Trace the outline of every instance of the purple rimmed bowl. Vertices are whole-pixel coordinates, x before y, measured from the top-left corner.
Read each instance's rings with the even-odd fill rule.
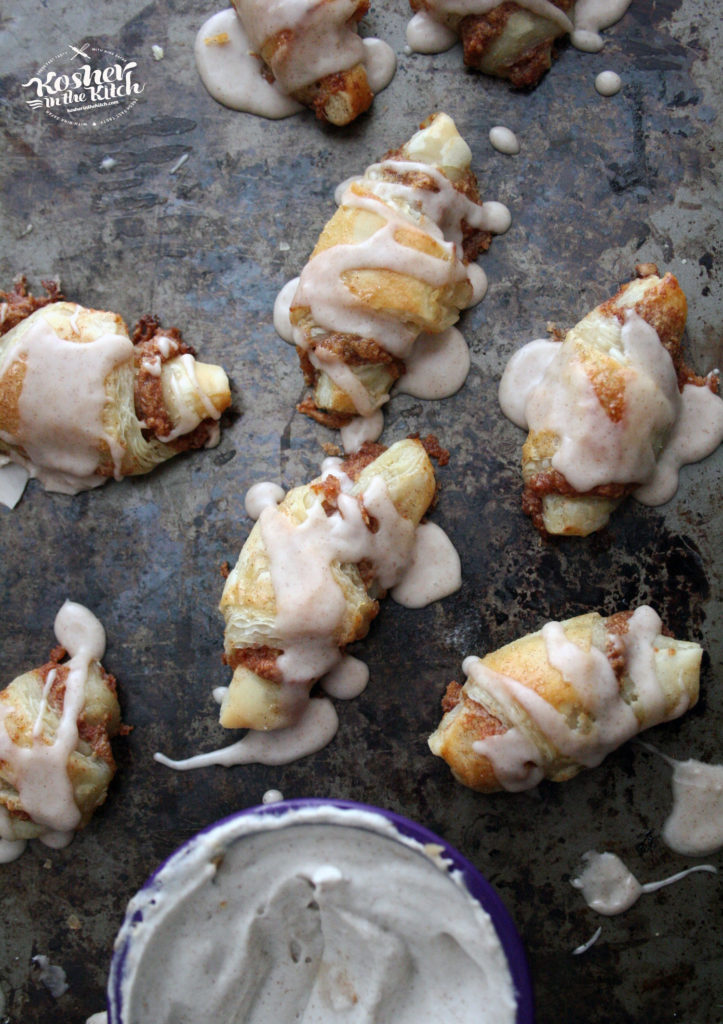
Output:
[[[523,946],[510,915],[492,886],[453,846],[423,826],[385,809],[343,800],[296,799],[249,808],[216,822],[186,842],[159,867],[129,904],[114,947],[108,986],[108,1024],[285,1024],[304,1020],[397,1023],[454,1020],[471,1024],[534,1024],[532,987]]]

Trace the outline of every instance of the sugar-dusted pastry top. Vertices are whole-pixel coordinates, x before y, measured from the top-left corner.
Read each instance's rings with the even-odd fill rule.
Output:
[[[582,769],[597,766],[609,753],[642,730],[680,716],[697,702],[702,649],[698,644],[666,636],[659,615],[647,605],[630,612],[621,612],[604,619],[597,611],[560,622],[549,622],[541,629],[482,657],[468,657],[464,662],[465,684],[450,683],[443,701],[444,717],[428,741],[431,751],[446,760],[459,782],[482,792],[529,789],[544,779],[564,782]]]
[[[64,301],[53,289],[46,300],[29,295],[22,279],[13,292],[0,294],[0,459],[18,464],[50,490],[72,493],[104,483],[108,478],[143,473],[183,450],[212,445],[218,441],[218,420],[230,401],[229,381],[221,367],[196,362],[193,349],[184,343],[177,328],[162,329],[156,317],[143,317],[131,338],[121,316]]]
[[[102,668],[101,661],[105,651],[105,632],[100,622],[86,607],[66,600],[55,618],[55,631],[58,643],[46,665],[20,675],[0,692],[0,860],[19,855],[26,839],[39,838],[52,847],[67,845],[76,829],[86,826],[96,808],[103,802],[116,768],[109,740],[122,730],[115,680]]]
[[[659,277],[653,265],[643,265],[637,278],[626,284],[611,298],[591,311],[559,341],[536,340],[513,355],[500,382],[500,403],[507,416],[530,431],[522,451],[523,507],[543,533],[586,535],[604,526],[615,508],[628,493],[647,504],[662,504],[676,493],[679,466],[708,456],[723,441],[723,403],[717,395],[718,376],[698,377],[684,365],[681,347],[688,303],[674,275]]]
[[[436,491],[435,473],[421,441],[409,438],[386,448],[369,444],[345,461],[333,460],[316,481],[289,491],[278,506],[273,499],[262,510],[225,585],[220,605],[225,621],[225,658],[234,675],[221,705],[221,725],[234,728],[279,729],[294,723],[305,710],[310,687],[339,663],[347,644],[364,637],[379,609],[379,599],[401,579],[411,560],[420,520],[430,506]]]
[[[414,15],[407,28],[407,41],[413,51],[432,53],[447,49],[459,38],[463,45],[464,64],[484,73],[509,80],[516,87],[535,86],[552,64],[556,41],[569,34],[573,45],[580,49],[594,52],[602,48],[601,30],[617,22],[627,10],[631,0],[498,0],[409,0]]]
[[[366,0],[233,0],[233,9],[220,12],[208,20],[199,32],[195,47],[197,65],[205,85],[215,98],[230,107],[273,118],[284,117],[305,106],[311,108],[319,119],[340,126],[348,124],[371,107],[375,93],[382,90],[392,78],[396,67],[396,58],[390,46],[379,39],[361,39],[357,26],[370,7]]]
[[[425,331],[439,336],[456,322],[462,309],[480,299],[482,272],[469,263],[490,244],[493,233],[508,229],[510,213],[500,203],[482,203],[470,165],[471,153],[448,114],[434,114],[406,144],[342,188],[339,208],[325,227],[294,289],[290,302],[288,336],[297,347],[305,376],[313,395],[299,408],[328,425],[339,426],[355,416],[372,417],[388,399],[391,386],[404,372],[414,344]]]

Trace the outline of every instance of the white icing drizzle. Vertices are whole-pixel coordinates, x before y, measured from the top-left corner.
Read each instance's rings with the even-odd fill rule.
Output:
[[[584,943],[572,950],[572,955],[580,955],[586,953],[597,941],[602,933],[602,928],[600,925],[588,940]]]
[[[356,416],[350,421],[342,426],[340,431],[342,444],[345,452],[349,453],[357,451],[365,441],[375,441],[381,436],[384,426],[384,417],[381,409],[377,409],[367,416]]]
[[[680,467],[707,457],[723,442],[723,400],[706,386],[686,385],[680,394],[673,363],[654,329],[633,311],[628,311],[622,330],[619,358],[633,370],[625,386],[625,415],[616,423],[607,416],[575,351],[566,344],[539,339],[527,344],[511,357],[501,379],[498,396],[503,413],[517,425],[535,432],[548,430],[560,437],[560,445],[551,462],[576,490],[583,492],[603,483],[640,483],[633,493],[636,499],[647,505],[665,504],[676,493]]]
[[[270,789],[265,792],[262,797],[262,804],[264,805],[281,802],[284,798],[283,793],[277,789]]]
[[[600,73],[596,76],[595,83],[595,87],[598,93],[603,96],[608,97],[615,95],[619,92],[622,87],[622,80],[617,73],[608,70]]]
[[[677,853],[688,856],[706,856],[715,852],[723,846],[723,764],[710,764],[691,759],[680,761],[669,757],[650,744],[639,740],[637,744],[661,758],[672,767],[673,808],[662,829],[662,837],[668,846]]]
[[[320,681],[321,688],[330,696],[336,699],[347,700],[357,697],[365,690],[369,680],[369,668],[363,661],[345,653],[343,658]]]
[[[60,846],[67,844],[80,820],[80,812],[74,800],[72,785],[67,772],[68,759],[78,745],[78,718],[83,708],[89,665],[94,661],[100,661],[105,650],[105,633],[100,622],[86,607],[67,600],[58,612],[55,621],[55,635],[70,656],[61,713],[53,742],[49,742],[40,729],[33,729],[31,746],[17,746],[11,739],[5,723],[11,711],[9,704],[0,701],[0,757],[12,770],[14,784],[23,808],[33,822],[44,827],[45,831],[40,837],[47,845]],[[7,816],[0,816],[0,838],[13,839],[7,832]]]
[[[692,856],[707,856],[723,847],[723,764],[707,764],[690,759],[683,762],[675,762],[672,782],[674,798],[673,809],[663,828],[662,836],[667,845],[676,852]]]
[[[337,499],[338,509],[327,516],[319,496],[307,512],[307,518],[297,525],[277,509],[266,508],[258,521],[268,558],[276,603],[275,633],[284,638],[284,652],[276,662],[285,682],[317,678],[326,673],[340,658],[336,638],[346,607],[344,595],[332,572],[332,562],[357,564],[365,558],[373,565],[379,586],[386,590],[398,582],[412,552],[415,530],[414,523],[398,514],[381,478],[374,477],[363,494],[364,507],[378,521],[378,529],[374,534],[367,528],[358,499],[342,490]]]
[[[326,75],[349,69],[364,60],[363,43],[356,30],[356,25],[349,21],[356,7],[354,0],[329,0],[321,4],[313,0],[276,0],[272,3],[267,0],[235,0],[237,13],[255,52],[260,52],[265,43],[282,31],[288,33],[286,45],[278,48],[272,59],[271,65],[274,75],[284,92],[288,94],[312,84]]]
[[[448,536],[437,524],[426,522],[417,527],[411,559],[400,581],[390,591],[392,598],[404,607],[421,608],[458,590],[462,583],[460,557]]]
[[[275,507],[284,499],[285,491],[281,486],[273,482],[267,481],[261,481],[251,486],[246,493],[244,501],[245,510],[251,519],[256,521],[265,507]]]
[[[654,473],[650,480],[636,490],[633,496],[644,505],[655,506],[668,502],[677,491],[679,472],[682,466],[702,460],[714,452],[723,441],[723,400],[707,387],[687,384],[683,387],[678,415],[664,448],[658,459]]]
[[[338,244],[320,252],[305,265],[292,306],[309,307],[314,324],[330,332],[337,331],[372,338],[395,357],[405,359],[418,333],[416,326],[402,323],[383,311],[375,311],[348,289],[343,280],[344,273],[360,269],[388,269],[417,278],[437,288],[467,279],[465,268],[457,256],[454,244],[443,239],[438,230],[429,230],[436,235],[445,258],[439,258],[410,248],[397,242],[397,233],[408,221],[386,203],[367,196],[361,196],[349,190],[344,199],[344,205],[370,210],[382,217],[382,224],[372,236],[357,244]],[[294,339],[297,347],[306,348],[307,342],[302,328],[294,328]]]
[[[53,997],[57,999],[67,991],[69,987],[67,981],[65,970],[58,965],[51,964],[47,956],[41,955],[34,955],[31,960],[38,970],[38,978],[45,986]]]
[[[511,791],[531,788],[541,780],[540,752],[530,733],[532,729],[562,755],[577,764],[589,767],[597,766],[607,755],[639,731],[639,719],[649,727],[683,713],[687,706],[686,696],[674,710],[666,712],[663,693],[653,665],[653,647],[662,625],[659,616],[649,606],[640,606],[629,619],[627,632],[617,639],[624,647],[631,692],[625,700],[612,667],[603,651],[592,645],[587,651],[567,638],[560,622],[548,622],[542,630],[549,662],[576,691],[579,703],[589,719],[584,728],[579,728],[534,691],[516,680],[496,672],[475,657],[466,658],[462,668],[473,684],[470,693],[474,698],[474,684],[493,694],[496,703],[515,724],[504,732],[472,743],[474,752],[490,759],[501,787]]]
[[[563,32],[570,33],[573,46],[581,50],[592,52],[598,52],[605,44],[599,32],[619,21],[628,9],[631,0],[577,0],[572,20],[562,11],[547,0],[516,0],[520,7],[553,21]],[[427,0],[426,9],[415,14],[407,25],[406,39],[411,50],[423,53],[437,53],[450,48],[457,39],[457,34],[446,22],[457,24],[467,15],[484,15],[501,5],[504,0]]]
[[[454,395],[463,385],[470,369],[470,352],[465,338],[457,328],[452,327],[438,334],[423,332],[416,340],[405,365],[405,372],[395,385],[395,392],[405,394],[424,399],[440,399]]]
[[[520,151],[520,144],[516,135],[509,129],[503,126],[494,126],[489,133],[489,139],[492,146],[500,152],[506,155],[517,155]]]
[[[384,41],[376,38],[363,38],[363,60],[366,70],[368,83],[371,90],[375,95],[384,90],[392,80],[396,71],[397,62],[395,53],[391,46]]]
[[[381,92],[390,82],[396,69],[396,58],[391,46],[379,39],[361,39],[351,18],[355,5],[348,0],[328,0],[324,4],[309,0],[238,0],[236,7],[218,12],[203,24],[197,36],[194,49],[197,68],[203,84],[214,99],[228,107],[271,119],[287,117],[305,109],[292,95],[326,76],[363,64],[372,93]],[[288,31],[287,44],[278,48],[271,61],[274,80],[271,84],[264,76],[264,63],[258,55],[264,43],[280,31]]]
[[[443,52],[451,48],[457,41],[457,32],[436,19],[430,11],[423,10],[415,13],[407,24],[406,33],[406,38],[409,48],[414,52],[431,54]]]
[[[287,282],[278,293],[273,308],[273,322],[275,330],[283,340],[292,345],[294,344],[294,330],[290,320],[290,307],[298,286],[299,278],[295,277]]]
[[[468,265],[468,278],[469,282],[472,287],[472,297],[469,304],[470,307],[475,305],[482,300],[486,293],[488,288],[488,281],[485,271],[477,264],[472,264]]]
[[[0,356],[0,380],[12,363],[22,359],[26,367],[18,406],[20,422],[13,436],[1,430],[0,435],[6,442],[22,446],[27,456],[24,464],[32,476],[36,476],[50,489],[75,491],[80,486],[93,486],[104,482],[105,478],[96,475],[100,461],[99,443],[105,442],[116,463],[116,476],[120,477],[120,466],[124,450],[106,431],[103,414],[109,400],[104,387],[106,377],[117,367],[132,359],[133,345],[126,334],[105,334],[92,341],[65,340],[55,332],[40,310],[36,318]]]
[[[315,698],[308,701],[299,719],[290,727],[269,732],[249,731],[241,740],[222,748],[181,760],[173,760],[160,753],[154,753],[154,760],[167,767],[183,771],[215,765],[230,766],[257,763],[269,766],[277,766],[289,763],[316,752],[331,742],[338,728],[338,718],[332,702],[325,698]]]
[[[281,119],[301,111],[304,107],[284,93],[276,83],[269,83],[262,73],[263,62],[253,55],[251,44],[234,10],[230,8],[213,15],[203,24],[196,38],[194,50],[197,69],[205,87],[214,100],[232,109],[240,110],[270,119]]]
[[[659,881],[641,884],[629,870],[617,855],[607,852],[601,854],[594,851],[589,851],[583,855],[585,866],[580,875],[571,881],[572,886],[581,891],[586,902],[590,908],[603,915],[610,916],[622,913],[631,907],[643,894],[652,892],[678,881],[692,873],[702,871],[717,874],[717,869],[711,865],[696,865]]]
[[[604,41],[600,33],[621,19],[630,5],[631,0],[577,0],[574,13],[574,30],[571,37],[572,44],[578,49],[589,52],[597,52],[603,48]]]
[[[10,509],[14,509],[23,494],[27,483],[30,477],[30,472],[26,467],[10,461],[6,456],[0,454],[0,504]]]
[[[545,339],[537,339],[528,343],[513,354],[507,364],[500,381],[498,396],[502,411],[514,424],[523,429],[528,429],[526,410],[527,401],[531,392],[542,383],[545,374],[550,364],[560,351],[560,343]]]

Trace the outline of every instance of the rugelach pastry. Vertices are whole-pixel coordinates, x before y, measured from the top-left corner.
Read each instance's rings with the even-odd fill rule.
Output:
[[[311,395],[299,409],[329,426],[341,426],[356,415],[369,416],[386,402],[393,384],[404,371],[405,360],[421,332],[440,334],[457,321],[461,310],[476,300],[468,264],[490,245],[492,234],[509,226],[509,212],[498,203],[483,204],[470,165],[471,153],[448,114],[434,114],[406,144],[347,185],[337,210],[325,227],[301,275],[289,311],[295,344]]]
[[[444,0],[409,0],[414,13],[422,12],[457,33],[461,40],[465,65],[487,74],[509,80],[515,87],[528,87],[536,85],[552,63],[555,41],[574,30],[569,16],[574,6],[574,0]]]
[[[697,376],[683,362],[682,345],[688,302],[673,274],[660,277],[652,264],[638,267],[641,276],[627,283],[611,298],[595,308],[558,341],[531,342],[512,357],[501,380],[500,397],[503,411],[529,432],[522,450],[523,508],[543,534],[586,536],[606,525],[613,510],[630,494],[649,505],[662,504],[675,494],[679,466],[700,459],[715,449],[723,436],[723,405],[717,395],[718,375]]]
[[[450,683],[443,701],[443,719],[429,739],[430,750],[448,763],[456,779],[470,788],[486,793],[502,790],[517,791],[535,787],[541,780],[566,781],[583,769],[597,766],[607,754],[641,731],[680,716],[697,702],[702,648],[696,643],[672,638],[664,632],[660,618],[652,608],[645,606],[605,618],[594,611],[562,622],[549,622],[541,629],[480,658],[468,657],[463,664],[465,684]]]
[[[436,489],[434,469],[421,441],[409,438],[387,448],[368,442],[342,463],[339,459],[312,483],[290,490],[278,506],[264,507],[225,583],[220,608],[225,620],[225,660],[234,674],[221,706],[220,721],[224,727],[269,730],[290,726],[302,715],[312,685],[340,661],[345,646],[364,637],[379,609],[379,599],[399,581],[410,560],[418,524],[432,502]]]
[[[256,54],[262,59],[270,80],[276,82],[283,92],[314,111],[319,119],[341,126],[348,124],[371,106],[374,97],[364,62],[364,46],[356,27],[369,8],[369,0],[244,0],[231,1]]]
[[[156,317],[142,317],[131,338],[121,317],[111,312],[90,309],[63,299],[52,282],[46,299],[30,296],[22,278],[12,292],[0,292],[0,460],[18,463],[49,490],[72,493],[102,484],[109,479],[144,473],[183,450],[213,445],[218,439],[218,419],[230,403],[229,383],[223,368],[197,362],[192,348],[184,343],[177,328],[162,329]]]
[[[0,692],[0,839],[10,843],[39,837],[49,845],[66,846],[75,830],[86,826],[97,807],[103,803],[116,768],[109,741],[122,730],[115,679],[104,670],[100,660],[105,652],[105,635],[102,625],[89,610],[73,602],[65,602],[58,614],[55,625],[59,642],[44,665],[18,676]]]

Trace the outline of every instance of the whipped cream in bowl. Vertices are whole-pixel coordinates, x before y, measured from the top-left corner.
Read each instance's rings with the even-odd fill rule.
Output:
[[[108,987],[108,1024],[194,1024],[203,1019],[219,1024],[352,1024],[428,1024],[451,1018],[463,1024],[533,1024],[532,988],[521,941],[507,910],[493,888],[461,854],[427,829],[389,811],[350,802],[306,799],[276,802],[244,810],[210,826],[183,845],[159,869],[131,901],[115,943]]]

